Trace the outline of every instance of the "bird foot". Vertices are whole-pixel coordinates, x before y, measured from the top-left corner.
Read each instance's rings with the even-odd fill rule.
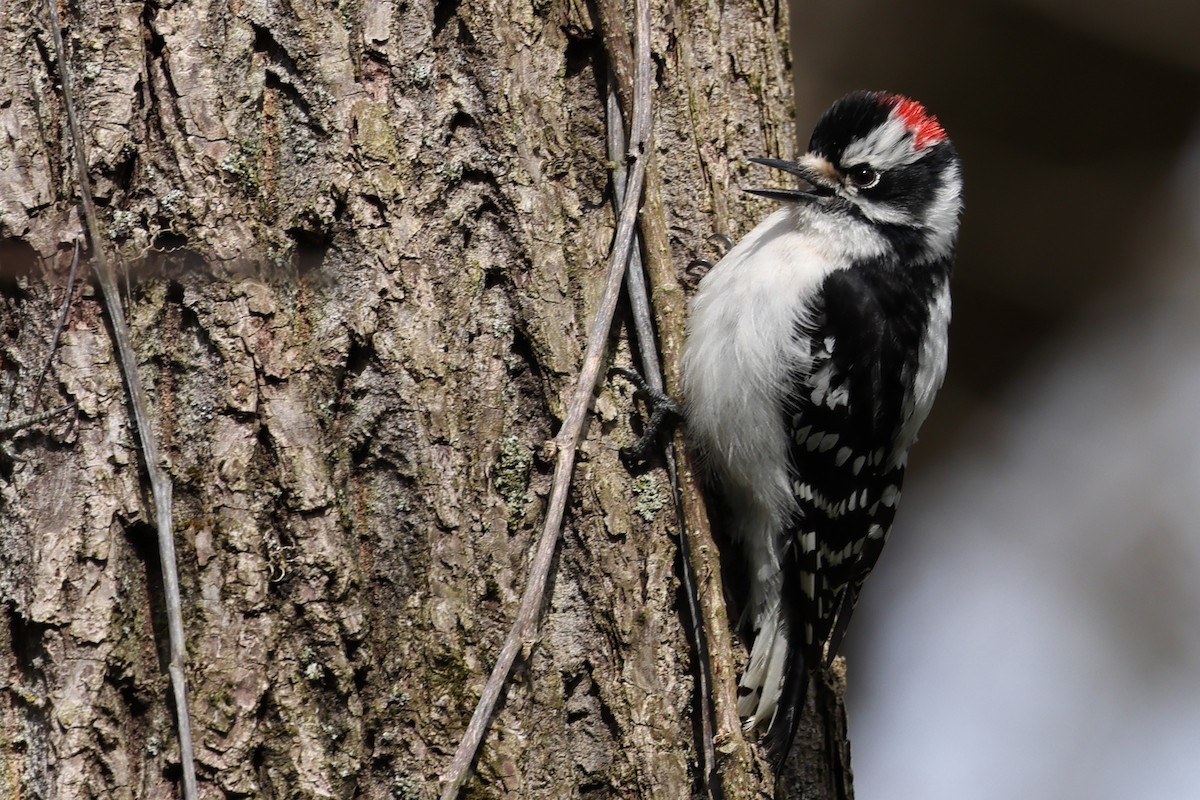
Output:
[[[689,261],[683,273],[690,285],[695,286],[713,266],[715,262],[702,258],[697,257]],[[733,240],[724,233],[713,233],[705,240],[719,248],[721,257],[728,253],[734,246]]]
[[[610,375],[621,375],[635,387],[635,396],[639,396],[647,400],[651,415],[642,435],[634,444],[621,450],[622,456],[643,461],[662,433],[672,428],[683,415],[683,407],[663,391],[649,385],[643,376],[636,372],[623,368],[615,367],[610,370]]]

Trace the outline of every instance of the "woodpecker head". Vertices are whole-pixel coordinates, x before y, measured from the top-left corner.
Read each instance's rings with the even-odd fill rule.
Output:
[[[920,237],[925,249],[933,255],[949,254],[956,236],[961,205],[962,182],[958,156],[940,124],[920,103],[899,95],[877,92],[855,92],[835,102],[817,122],[806,153],[795,162],[760,158],[750,160],[797,175],[812,187],[808,189],[757,189],[750,192],[769,198],[806,204],[829,213],[855,215],[872,224]]]

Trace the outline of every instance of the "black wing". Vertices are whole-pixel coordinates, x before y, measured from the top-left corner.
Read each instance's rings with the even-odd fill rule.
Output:
[[[893,519],[905,464],[892,464],[892,444],[904,412],[905,397],[912,382],[919,344],[897,328],[897,316],[888,299],[887,273],[855,268],[833,272],[824,282],[814,317],[796,333],[808,347],[812,366],[795,374],[791,402],[785,411],[792,440],[793,491],[798,507],[785,555],[783,595],[793,652],[778,711],[769,731],[769,746],[778,763],[788,754],[804,703],[809,671],[822,662],[826,642],[832,640],[828,658],[833,658],[864,578],[876,561]]]

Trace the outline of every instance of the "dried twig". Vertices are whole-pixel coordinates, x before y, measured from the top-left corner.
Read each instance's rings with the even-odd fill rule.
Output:
[[[148,401],[137,371],[137,364],[123,308],[111,268],[105,256],[95,205],[90,188],[85,147],[75,111],[71,82],[57,11],[52,0],[46,1],[71,141],[73,146],[79,191],[93,257],[93,266],[111,322],[116,349],[129,393],[143,456],[154,499],[158,543],[168,624],[169,646],[169,672],[175,703],[179,738],[184,800],[195,800],[197,792],[185,677],[186,651],[182,620],[181,601],[172,524],[172,484],[161,464],[157,443],[148,413]]]
[[[47,411],[14,420],[7,420],[2,424],[0,424],[0,436],[4,436],[8,434],[50,419],[75,407],[77,403],[73,402],[72,403]]]
[[[556,438],[557,458],[545,523],[516,620],[503,645],[497,661],[444,779],[446,783],[441,800],[454,800],[469,772],[516,657],[522,646],[535,636],[553,559],[559,538],[577,450],[582,436],[588,408],[595,390],[633,241],[645,169],[645,154],[648,148],[651,121],[650,104],[652,77],[649,54],[649,0],[635,1],[635,87],[628,157],[632,164],[610,257],[605,286],[590,332],[583,362],[564,422]]]
[[[708,649],[694,575],[688,551],[688,544],[674,443],[668,439],[664,447],[663,457],[671,486],[678,527],[678,545],[680,552],[682,586],[690,622],[690,636],[698,664],[698,695],[701,712],[701,726],[699,747],[702,782],[710,797],[714,796],[716,775],[715,729],[710,695],[711,677]],[[651,389],[662,392],[665,386],[657,349],[657,339],[652,320],[651,306],[641,259],[639,241],[636,235],[625,280],[632,313],[635,337],[641,361],[642,377]],[[609,158],[616,164],[614,171],[614,205],[619,216],[626,183],[626,170],[620,158],[625,149],[623,120],[615,89],[611,80],[607,101]]]

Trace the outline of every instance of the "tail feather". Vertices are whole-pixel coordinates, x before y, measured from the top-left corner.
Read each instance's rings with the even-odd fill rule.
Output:
[[[787,632],[782,625],[777,612],[768,610],[759,615],[759,624],[752,648],[750,662],[741,679],[738,706],[738,715],[746,719],[744,727],[747,732],[763,723],[771,721],[776,713],[787,670],[790,649]]]
[[[810,678],[810,666],[818,666],[818,661],[805,655],[813,649],[812,643],[796,642],[796,620],[789,626],[782,609],[766,607],[760,610],[756,617],[756,631],[751,651],[750,661],[741,679],[739,689],[738,714],[745,720],[744,727],[747,733],[767,722],[765,740],[772,763],[777,771],[782,766],[791,748],[804,711]],[[808,639],[812,639],[811,627],[800,625]]]
[[[769,758],[777,774],[783,766],[792,747],[806,703],[810,676],[802,648],[795,647],[779,695],[777,708],[767,733],[766,742]]]

